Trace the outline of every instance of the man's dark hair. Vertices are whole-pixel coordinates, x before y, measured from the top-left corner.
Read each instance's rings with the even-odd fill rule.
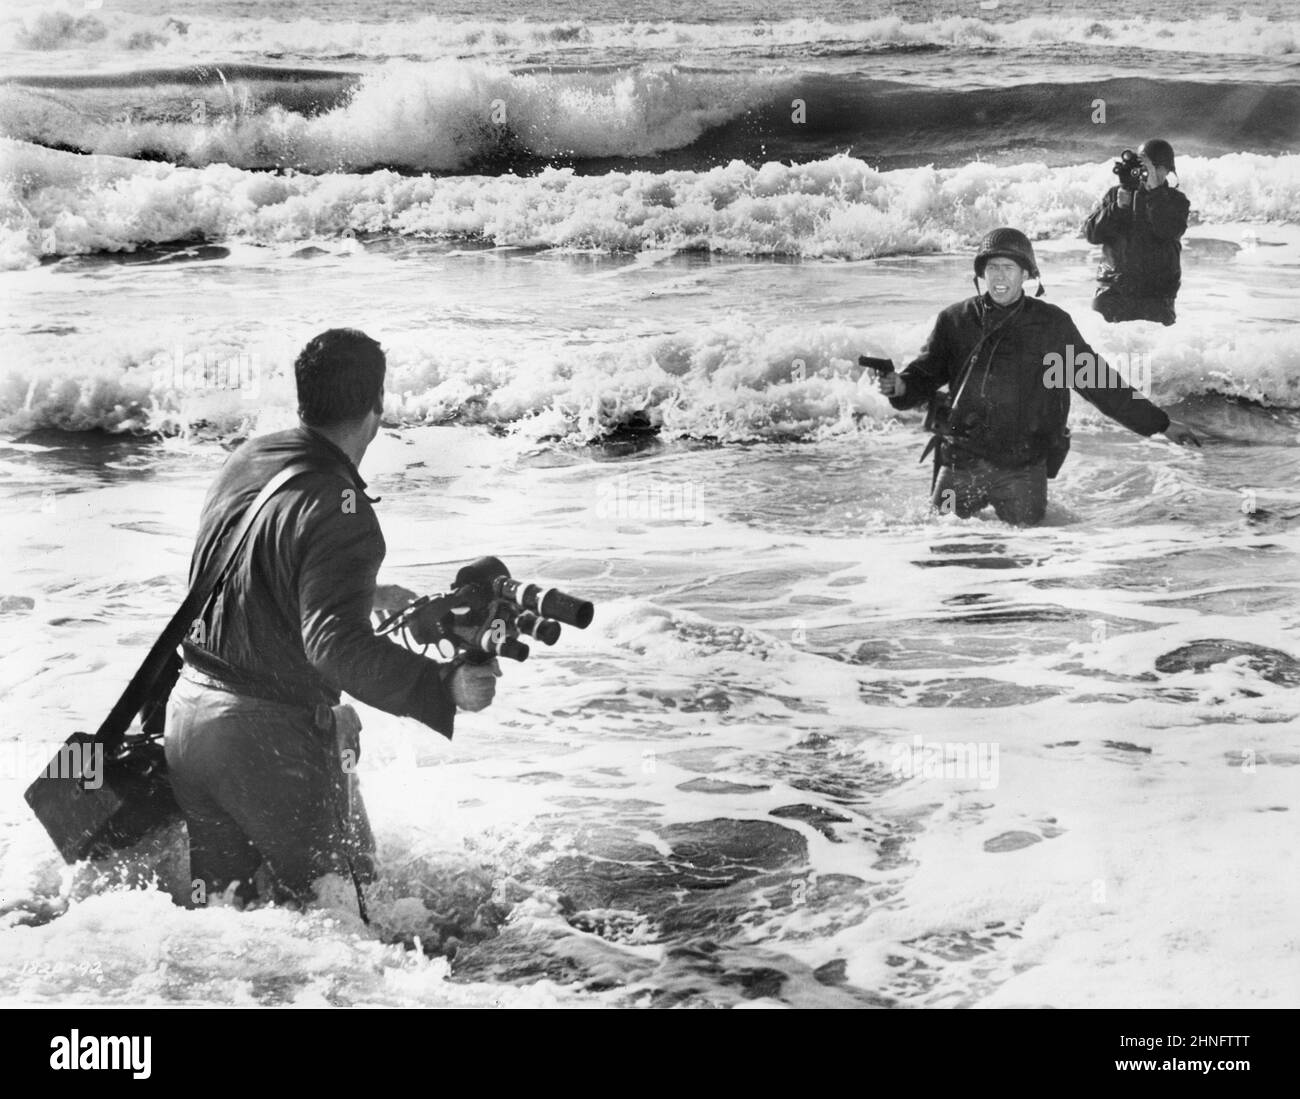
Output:
[[[294,367],[301,420],[312,427],[326,427],[359,419],[371,410],[382,411],[382,394],[386,365],[385,355],[379,344],[359,330],[343,328],[327,330],[310,340],[297,357]]]

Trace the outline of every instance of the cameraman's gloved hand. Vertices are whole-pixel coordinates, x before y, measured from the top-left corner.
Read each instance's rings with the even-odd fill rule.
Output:
[[[1116,205],[1120,208],[1128,208],[1132,206],[1133,200],[1133,192],[1121,187],[1118,191],[1116,197]]]
[[[471,713],[483,710],[493,701],[495,693],[495,679],[502,675],[497,659],[484,664],[457,663],[444,679],[458,709]]]

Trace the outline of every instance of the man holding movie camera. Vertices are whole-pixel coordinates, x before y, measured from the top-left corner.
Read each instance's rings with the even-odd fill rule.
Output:
[[[1146,319],[1169,327],[1177,321],[1174,306],[1181,282],[1180,239],[1187,229],[1190,202],[1183,193],[1170,187],[1166,179],[1175,172],[1173,149],[1167,141],[1153,138],[1135,151],[1125,150],[1113,169],[1119,179],[1084,223],[1083,232],[1089,243],[1103,247],[1103,260],[1098,275],[1099,284],[1092,307],[1111,323]]]
[[[387,547],[357,467],[381,425],[386,358],[379,344],[355,329],[332,329],[312,338],[295,361],[300,426],[250,440],[232,454],[205,498],[191,570],[192,580],[206,571],[259,492],[286,466],[306,467],[271,496],[257,516],[243,548],[184,642],[184,667],[168,703],[165,745],[170,782],[188,828],[194,904],[231,891],[240,903],[257,897],[254,875],[262,867],[272,879],[272,899],[304,902],[312,899],[317,881],[331,872],[353,883],[363,917],[362,883],[373,878],[374,842],[351,770],[359,752],[359,721],[351,707],[339,704],[341,691],[388,713],[413,717],[450,738],[457,709],[479,712],[494,698],[497,662],[438,664],[375,635],[371,612],[395,610],[415,597],[405,589],[375,585]]]

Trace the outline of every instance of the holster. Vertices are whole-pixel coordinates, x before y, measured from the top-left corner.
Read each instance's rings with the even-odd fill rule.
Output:
[[[332,739],[340,765],[343,785],[346,793],[348,821],[352,817],[357,784],[355,771],[360,755],[360,734],[362,723],[354,707],[346,702],[331,706],[322,703],[317,705],[315,712],[315,724],[317,729]]]
[[[1055,478],[1062,466],[1069,451],[1071,443],[1070,432],[1068,428],[1065,428],[1049,442],[1047,448],[1045,456],[1047,477],[1050,479]]]
[[[952,399],[950,395],[935,392],[930,398],[923,426],[925,430],[931,432],[931,437],[917,462],[922,462],[933,453],[931,494],[935,489],[941,465],[953,463],[953,454],[949,434],[952,408]]]
[[[931,396],[923,426],[924,430],[928,431],[937,436],[949,433],[952,407],[952,398],[947,394],[936,393]]]
[[[314,714],[314,726],[321,732],[334,740],[338,753],[342,759],[344,752],[351,751],[353,761],[359,760],[360,752],[360,741],[359,734],[362,728],[362,723],[354,707],[347,703],[342,703],[332,706],[322,703],[316,706]]]
[[[940,469],[943,464],[951,464],[952,456],[952,449],[945,437],[935,433],[930,439],[917,462],[923,462],[927,456],[933,453],[932,479],[930,488],[932,494],[935,488]]]

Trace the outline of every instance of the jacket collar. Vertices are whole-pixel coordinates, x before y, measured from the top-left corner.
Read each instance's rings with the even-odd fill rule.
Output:
[[[367,486],[356,467],[347,454],[328,438],[309,426],[300,422],[296,432],[306,448],[322,453],[342,466],[350,479],[359,491],[364,491]]]
[[[993,310],[996,316],[1004,316],[1017,310],[1022,304],[1028,300],[1022,288],[1016,300],[1005,306],[998,304],[987,291],[980,295],[987,309]]]

